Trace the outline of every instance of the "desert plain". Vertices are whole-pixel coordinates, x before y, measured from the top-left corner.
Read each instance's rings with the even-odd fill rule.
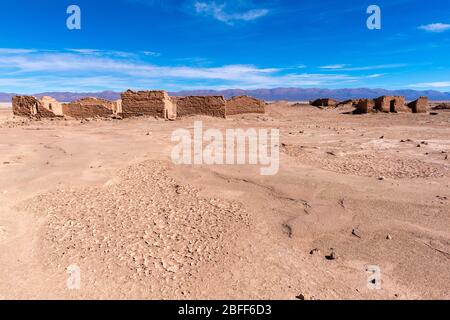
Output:
[[[450,111],[440,111],[435,114],[348,114],[342,109],[320,109],[304,104],[276,102],[268,105],[266,114],[233,116],[223,119],[200,116],[170,121],[145,118],[80,121],[71,120],[35,121],[13,117],[11,109],[0,107],[0,299],[381,299],[450,299]],[[199,120],[208,128],[280,128],[280,170],[276,176],[261,176],[257,165],[174,165],[171,161],[171,133],[178,128],[190,128]],[[72,265],[80,266],[81,285],[79,289],[69,290],[67,268]],[[379,268],[381,279],[380,288],[370,288],[371,265]]]

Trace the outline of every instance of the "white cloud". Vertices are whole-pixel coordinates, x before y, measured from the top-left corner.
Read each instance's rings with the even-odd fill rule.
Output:
[[[318,67],[321,69],[327,69],[332,70],[341,69],[349,65],[345,64],[336,64],[334,65],[330,65]]]
[[[209,3],[205,2],[196,2],[195,5],[196,13],[214,17],[216,19],[222,22],[230,24],[237,21],[252,21],[265,16],[269,13],[269,9],[253,9],[245,11],[239,12],[226,12],[227,3],[219,4],[212,2]]]
[[[333,65],[329,65],[318,67],[321,69],[329,71],[366,71],[384,69],[399,68],[404,67],[407,65],[405,64],[393,64],[375,65],[369,66],[351,67],[351,65],[345,64],[335,64]]]
[[[379,78],[384,76],[386,74],[374,74],[367,76],[367,78]]]
[[[117,50],[103,50],[95,49],[84,48],[80,49],[66,49],[67,53],[68,52],[76,53],[85,55],[106,56],[112,56],[125,58],[129,58],[137,56],[137,54],[135,53]],[[149,52],[149,51],[145,52],[142,52],[142,54],[147,55],[146,53]],[[156,55],[156,53],[153,54]]]
[[[150,51],[142,51],[143,54],[147,56],[157,57],[161,56],[161,53]]]
[[[431,23],[433,24],[423,25],[418,28],[429,32],[440,33],[450,30],[450,24],[438,23]]]
[[[386,69],[399,68],[407,66],[406,64],[385,64],[381,65],[364,66],[358,67],[344,67],[339,70],[341,71],[364,71],[375,70]]]
[[[422,88],[450,88],[450,81],[443,81],[441,82],[435,82],[421,83],[413,84],[409,85],[409,87]]]
[[[0,54],[19,54],[32,53],[37,51],[33,49],[23,49],[5,48],[0,48]]]
[[[366,79],[377,77],[377,75],[361,76],[352,76],[345,74],[299,73],[299,69],[263,68],[252,65],[242,65],[236,64],[211,67],[199,66],[178,66],[158,65],[150,63],[137,54],[130,57],[125,57],[113,55],[108,51],[92,49],[73,49],[60,52],[43,51],[39,52],[10,54],[0,54],[0,91],[27,91],[31,92],[61,90],[67,91],[94,90],[124,90],[129,88],[140,89],[146,89],[153,88],[157,89],[176,90],[188,88],[238,88],[246,89],[263,88],[312,86],[327,86],[340,85],[344,83],[352,83]]]

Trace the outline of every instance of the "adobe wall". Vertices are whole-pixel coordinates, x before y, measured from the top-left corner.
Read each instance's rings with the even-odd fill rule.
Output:
[[[318,99],[314,101],[312,101],[309,103],[313,106],[320,107],[332,107],[337,105],[338,103],[338,101],[333,99],[327,98],[323,99]]]
[[[356,107],[356,110],[353,112],[356,114],[365,114],[373,112],[375,108],[375,101],[370,99],[360,99]]]
[[[114,103],[115,102],[107,100],[98,98],[90,97],[87,98],[85,98],[75,101],[75,103],[78,103],[83,105],[86,106],[92,105],[93,106],[102,106],[113,111]]]
[[[91,98],[85,98],[75,102],[64,104],[62,106],[64,116],[66,116],[78,119],[95,118],[101,117],[104,118],[109,117],[113,115],[113,111],[114,103],[103,99]]]
[[[165,119],[171,120],[175,120],[178,116],[177,111],[177,105],[175,101],[171,98],[169,96],[166,100],[165,98]]]
[[[265,114],[265,107],[266,103],[264,101],[260,100],[247,96],[237,96],[239,97],[234,97],[226,101],[226,115],[232,115],[250,113],[260,113]]]
[[[429,102],[427,97],[420,97],[420,98],[416,100],[409,103],[408,106],[414,114],[415,113],[425,113],[429,110],[428,109]]]
[[[12,102],[13,114],[17,116],[32,118],[38,119],[45,118],[53,118],[56,116],[53,112],[48,110],[43,106],[41,102],[34,97],[30,96],[13,96]]]
[[[187,97],[179,97],[172,99],[176,103],[177,109],[177,116],[179,117],[195,115],[206,115],[208,116],[226,118],[226,102],[223,96],[189,96]]]
[[[113,114],[117,115],[121,115],[123,113],[122,108],[122,100],[119,99],[119,100],[114,101],[113,104]]]
[[[166,91],[140,91],[136,92],[129,90],[121,94],[122,106],[122,117],[128,117],[143,116],[143,115],[156,117],[165,118],[165,110],[167,102],[170,99]]]
[[[376,99],[375,100],[375,109],[379,111],[388,113],[391,112],[408,112],[409,110],[410,109],[406,107],[405,97],[397,96],[383,96]]]
[[[52,112],[57,116],[63,116],[63,111],[62,104],[60,103],[55,99],[51,97],[47,96],[43,96],[39,101],[43,107]]]

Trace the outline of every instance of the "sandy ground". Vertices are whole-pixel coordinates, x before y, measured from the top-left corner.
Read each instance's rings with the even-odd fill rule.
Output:
[[[308,106],[293,107],[285,103],[274,103],[266,115],[244,115],[225,120],[204,117],[183,119],[173,122],[151,119],[132,119],[120,121],[50,121],[32,122],[12,117],[10,110],[0,110],[0,271],[0,299],[50,299],[171,299],[294,299],[301,294],[307,299],[450,299],[450,159],[450,112],[440,112],[437,116],[406,114],[345,115],[335,110],[319,110]],[[281,160],[279,173],[274,176],[261,176],[256,166],[175,166],[170,162],[171,134],[177,128],[191,128],[195,119],[202,120],[205,128],[279,128],[281,132]],[[69,275],[65,269],[71,265],[79,266],[81,273],[81,289],[69,290],[66,284]],[[369,289],[367,268],[372,265],[379,266],[381,273],[381,289]],[[338,259],[327,260],[332,251]]]
[[[0,102],[0,109],[4,109],[11,108],[12,106],[12,104],[10,103],[6,103]]]

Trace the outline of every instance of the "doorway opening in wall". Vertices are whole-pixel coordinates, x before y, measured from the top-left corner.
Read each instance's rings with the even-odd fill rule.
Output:
[[[390,112],[394,113],[395,112],[396,112],[395,104],[396,102],[395,100],[391,100],[390,103]]]

